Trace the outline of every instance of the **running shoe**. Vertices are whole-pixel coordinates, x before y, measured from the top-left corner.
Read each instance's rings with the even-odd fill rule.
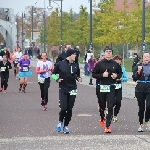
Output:
[[[22,92],[25,93],[25,89],[23,89]]]
[[[62,124],[63,123],[59,121],[56,127],[56,131],[59,132],[61,132]]]
[[[105,127],[104,132],[107,133],[111,133],[111,131],[110,127]]]
[[[144,125],[142,123],[138,129],[138,132],[143,132],[144,130]]]
[[[45,101],[41,99],[41,105],[44,106],[45,106]]]
[[[103,127],[105,123],[105,119],[101,119],[99,120],[99,124],[102,128]]]
[[[118,118],[117,117],[113,117],[113,122],[118,122]]]
[[[0,92],[2,92],[2,90],[4,89],[0,88]]]
[[[5,89],[4,92],[5,93],[7,93]]]
[[[43,111],[47,111],[47,106],[44,106]]]
[[[70,132],[70,131],[66,125],[63,129],[63,131],[65,134],[69,134]]]

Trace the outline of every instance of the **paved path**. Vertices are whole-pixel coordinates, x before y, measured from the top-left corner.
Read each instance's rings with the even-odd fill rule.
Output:
[[[13,77],[13,69],[10,74],[8,93],[0,93],[0,102],[1,100],[0,109],[0,150],[55,150],[59,149],[66,150],[95,150],[99,149],[106,150],[104,149],[113,150],[111,149],[120,150],[150,150],[150,130],[142,133],[138,133],[137,129],[139,125],[138,120],[138,110],[137,103],[136,99],[132,98],[129,99],[124,97],[122,101],[122,105],[119,116],[119,123],[112,123],[111,127],[112,129],[112,134],[107,135],[103,132],[103,128],[99,127],[99,114],[97,108],[97,99],[95,93],[95,86],[88,86],[87,77],[83,77],[83,83],[78,85],[78,94],[75,105],[73,111],[73,115],[72,120],[69,126],[71,131],[72,131],[70,135],[65,135],[62,133],[55,133],[55,126],[58,120],[58,114],[59,110],[58,103],[58,84],[53,81],[51,82],[51,86],[49,90],[49,96],[48,111],[44,112],[40,104],[40,99],[39,87],[37,83],[37,76],[34,72],[36,68],[32,68],[33,74],[29,81],[26,91],[28,93],[19,93],[18,91],[19,81]],[[129,85],[131,86],[128,91],[134,90],[134,85]],[[35,66],[34,62],[32,60],[32,66]]]

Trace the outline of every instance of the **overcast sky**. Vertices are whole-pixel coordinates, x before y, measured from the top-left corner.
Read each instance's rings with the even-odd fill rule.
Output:
[[[0,8],[13,8],[16,15],[19,11],[19,15],[20,14],[25,11],[25,7],[27,6],[31,6],[32,5],[36,7],[44,7],[44,0],[0,0]],[[88,13],[89,11],[90,5],[89,0],[63,0],[63,10],[68,12],[70,8],[72,8],[74,12],[78,13],[79,12],[79,8],[81,4],[82,4],[87,7]],[[46,8],[49,4],[49,0],[45,0],[45,2]],[[53,8],[55,8],[59,6],[53,2],[52,3]],[[57,2],[59,5],[60,7],[60,3],[59,1]]]

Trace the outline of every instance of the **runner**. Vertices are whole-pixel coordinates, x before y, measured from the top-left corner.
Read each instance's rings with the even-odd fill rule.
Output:
[[[32,74],[32,72],[30,70],[31,66],[30,65],[30,60],[28,59],[28,55],[24,55],[23,57],[24,58],[20,60],[17,67],[21,69],[20,70],[18,74],[17,75],[17,76],[20,80],[20,84],[19,91],[21,91],[25,93],[25,89],[27,85],[28,79]]]
[[[62,125],[64,121],[64,124],[63,131],[65,134],[70,133],[70,130],[68,128],[69,122],[71,121],[72,113],[72,109],[74,105],[76,96],[77,94],[77,89],[76,80],[80,82],[83,80],[80,77],[80,73],[79,64],[75,63],[74,63],[76,55],[75,51],[73,50],[67,50],[67,57],[64,61],[60,61],[55,67],[52,76],[52,78],[59,83],[59,99],[60,105],[59,119],[58,123],[56,127],[56,131],[59,132],[61,131]],[[56,74],[60,74],[58,78]]]
[[[11,57],[11,60],[13,60],[14,68],[14,75],[16,78],[16,71],[15,64],[15,60],[13,59],[14,55],[17,51],[17,47],[13,52],[10,57]]]
[[[89,85],[93,85],[92,80],[92,73],[94,66],[94,65],[96,62],[96,60],[92,54],[91,57],[88,61],[89,70],[90,76],[90,80]]]
[[[118,117],[117,116],[119,112],[121,107],[122,93],[122,82],[127,82],[128,80],[128,78],[125,68],[122,66],[121,65],[122,59],[119,55],[115,55],[113,59],[118,63],[121,67],[122,69],[122,73],[123,73],[121,78],[116,80],[115,96],[114,109],[114,113],[113,122],[117,122],[118,121]]]
[[[13,68],[11,66],[11,64],[8,60],[6,55],[3,55],[3,59],[4,60],[0,61],[0,65],[1,79],[1,86],[0,91],[1,93],[3,89],[4,91],[5,94],[6,92],[6,90],[8,86],[9,73],[9,69]]]
[[[133,80],[138,83],[137,84],[135,88],[135,95],[137,99],[138,103],[139,111],[138,113],[140,126],[139,125],[138,132],[143,132],[144,130],[144,124],[147,128],[149,122],[150,116],[150,61],[149,63],[150,58],[150,54],[148,52],[144,52],[142,56],[142,63],[138,64],[135,67],[133,74]],[[145,123],[142,122],[145,120],[145,122]],[[145,117],[145,119],[144,120],[144,115]],[[146,110],[145,108],[146,105]]]
[[[44,106],[43,110],[45,111],[47,110],[48,96],[48,89],[50,85],[50,79],[51,71],[53,68],[53,63],[52,65],[51,61],[47,60],[47,54],[46,52],[42,52],[41,55],[42,56],[37,58],[39,58],[39,61],[37,63],[36,72],[38,75],[38,82],[40,86],[41,96],[41,105]]]
[[[120,79],[122,75],[122,71],[120,66],[113,60],[112,59],[112,49],[108,47],[107,46],[104,50],[105,58],[97,63],[93,71],[93,78],[96,78],[100,83],[100,91],[98,96],[101,98],[99,98],[100,114],[101,118],[100,121],[100,125],[103,127],[105,123],[105,115],[104,113],[106,105],[106,102],[107,100],[108,114],[106,117],[106,126],[104,132],[107,133],[111,133],[111,131],[110,126],[113,115],[113,106],[115,95],[115,85],[116,79]]]
[[[18,47],[17,51],[13,56],[14,66],[14,70],[17,70],[15,71],[14,72],[16,78],[17,80],[17,76],[16,75],[18,74],[19,70],[18,66],[17,66],[19,61],[21,60],[23,55],[21,51],[21,49],[22,48]]]

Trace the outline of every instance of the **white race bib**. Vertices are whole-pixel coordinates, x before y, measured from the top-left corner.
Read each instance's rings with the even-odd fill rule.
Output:
[[[41,77],[38,77],[38,82],[40,83],[44,83],[45,82],[45,78]]]
[[[100,85],[100,92],[110,92],[110,85]]]
[[[1,71],[5,71],[6,69],[6,67],[1,67]]]
[[[116,88],[114,89],[119,89],[123,86],[120,84],[115,84]]]
[[[28,67],[23,67],[23,72],[27,72],[28,71]]]
[[[77,95],[77,90],[72,90],[70,93],[69,91],[70,95]]]

